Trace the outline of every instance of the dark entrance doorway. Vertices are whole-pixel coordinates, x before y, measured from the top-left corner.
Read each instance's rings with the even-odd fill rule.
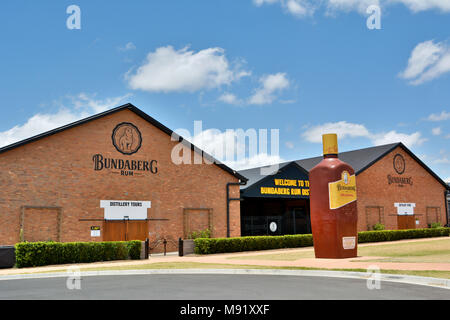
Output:
[[[309,200],[268,199],[254,198],[256,199],[248,198],[241,202],[241,236],[281,235],[292,234],[306,234],[311,233],[311,228],[309,210]]]
[[[148,236],[148,220],[106,220],[104,223],[104,234],[103,241],[120,241],[139,240],[144,241]]]
[[[311,233],[309,198],[309,183],[308,172],[294,161],[286,164],[282,164],[274,168],[267,167],[244,170],[239,173],[250,179],[245,186],[241,186],[241,225],[241,235],[246,236],[271,235],[302,234]],[[272,172],[268,174],[270,170],[278,170]]]

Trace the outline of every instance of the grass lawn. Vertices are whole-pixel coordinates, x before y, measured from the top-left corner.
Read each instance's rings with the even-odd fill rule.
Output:
[[[358,247],[358,256],[371,257],[369,256],[377,257],[372,260],[365,260],[367,261],[390,262],[405,262],[420,263],[424,262],[445,263],[450,263],[450,238],[416,242],[403,242],[386,244],[368,245],[363,245]],[[314,258],[314,250],[299,250],[299,251],[261,255],[257,255],[241,257],[234,257],[228,259],[251,260],[268,260],[291,261],[307,258]]]
[[[384,245],[361,247],[358,254],[362,256],[371,256],[386,257],[382,259],[375,259],[372,261],[392,262],[435,263],[450,263],[450,239],[445,239],[432,241],[414,242]]]

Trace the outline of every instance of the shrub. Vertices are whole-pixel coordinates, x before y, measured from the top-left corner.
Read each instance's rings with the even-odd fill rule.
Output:
[[[394,230],[372,231],[366,231],[358,233],[358,243],[376,242],[387,241],[393,241],[405,239],[423,238],[432,237],[449,236],[450,232],[450,228],[428,229],[427,228],[423,229]]]
[[[223,253],[264,250],[284,248],[292,248],[313,246],[313,238],[311,234],[304,234],[300,235],[270,236],[239,237],[233,238],[216,238],[210,239],[200,238],[194,239],[195,249],[195,254],[206,254]],[[358,232],[358,243],[389,241],[408,239],[445,236],[450,236],[450,228],[436,228],[432,229],[391,230],[368,231]]]
[[[206,230],[198,231],[199,232],[194,231],[189,234],[187,238],[188,239],[206,238],[211,238],[211,231],[208,229],[204,229]]]
[[[443,226],[438,222],[434,222],[436,223],[432,223],[430,226],[430,228],[440,228]]]
[[[304,247],[313,245],[312,234],[303,234],[301,235],[269,236],[263,236],[227,238],[218,238],[208,239],[200,238],[194,239],[195,249],[195,253],[200,254],[222,253],[231,252],[252,251],[273,249],[286,248]]]
[[[385,228],[384,224],[378,223],[373,226],[373,230],[377,231],[381,230],[385,230]]]
[[[141,241],[132,241],[122,242],[73,242],[69,243],[47,242],[24,242],[15,244],[16,264],[19,268],[59,264],[86,263],[101,261],[121,260],[132,259],[140,259]]]

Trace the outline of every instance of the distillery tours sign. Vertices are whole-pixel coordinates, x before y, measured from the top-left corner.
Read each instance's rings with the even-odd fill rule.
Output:
[[[113,158],[106,157],[99,153],[93,156],[92,159],[95,171],[110,170],[111,173],[115,174],[119,174],[123,176],[141,176],[147,173],[156,174],[158,171],[156,160],[145,160]],[[142,137],[141,133],[137,127],[131,123],[124,122],[117,125],[112,132],[112,143],[117,151],[124,155],[132,155],[138,152],[142,145]]]
[[[397,215],[414,215],[414,209],[416,206],[416,204],[414,203],[394,203],[394,205],[397,209]]]
[[[100,208],[104,208],[104,220],[143,220],[147,219],[147,209],[151,207],[151,201],[139,201],[117,200],[100,200]]]
[[[397,154],[394,156],[393,163],[393,167],[398,176],[394,175],[387,175],[388,185],[394,184],[400,187],[402,187],[406,185],[413,185],[412,177],[408,177],[402,176],[405,171],[406,167],[406,163],[404,158],[401,154]]]

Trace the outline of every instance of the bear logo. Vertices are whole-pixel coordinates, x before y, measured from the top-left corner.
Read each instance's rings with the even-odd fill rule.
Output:
[[[398,174],[403,174],[405,170],[406,164],[405,165],[405,160],[401,154],[397,154],[394,156],[393,165],[393,166],[395,170]]]
[[[136,126],[130,123],[124,123],[126,122],[118,124],[113,131],[112,140],[113,144],[117,150],[121,153],[126,155],[130,155],[136,153],[140,149],[142,141],[142,137],[140,132]]]
[[[121,149],[124,151],[129,152],[131,151],[131,148],[133,144],[133,133],[131,129],[132,128],[127,128],[124,130],[124,134],[122,136],[119,141]]]

